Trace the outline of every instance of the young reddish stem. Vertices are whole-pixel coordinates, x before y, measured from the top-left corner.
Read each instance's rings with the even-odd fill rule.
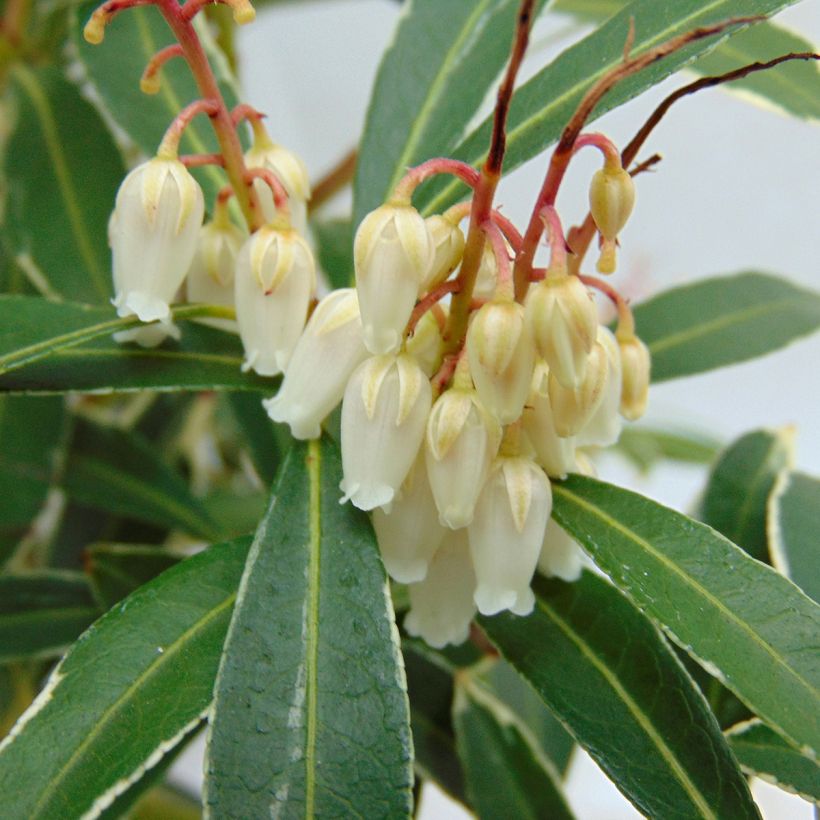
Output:
[[[216,199],[216,207],[224,207],[230,199],[230,198],[234,196],[234,190],[229,186],[223,186],[218,193]]]
[[[252,125],[259,123],[264,119],[266,115],[247,103],[242,103],[235,106],[231,111],[231,120],[235,126],[246,120],[250,121]]]
[[[498,268],[496,294],[511,299],[513,295],[512,280],[512,271],[509,253],[504,237],[500,229],[490,217],[481,225],[491,244]]]
[[[440,174],[452,174],[474,189],[479,181],[479,173],[470,165],[460,161],[447,158],[439,157],[427,161],[409,170],[396,186],[390,200],[406,203],[411,201],[412,195],[418,185],[433,176]]]
[[[501,231],[516,253],[519,251],[523,240],[522,236],[513,223],[494,208],[491,212],[491,220]]]
[[[354,148],[349,151],[313,186],[309,209],[312,212],[329,200],[352,180],[355,172],[358,156],[358,151]]]
[[[567,266],[567,246],[560,218],[555,206],[546,206],[541,213],[541,218],[546,229],[550,246],[550,266],[549,270],[553,270],[557,273],[565,273]]]
[[[156,0],[109,0],[96,8],[87,22],[83,30],[84,38],[90,43],[95,45],[101,43],[104,38],[105,28],[114,16],[124,10],[144,5],[153,4]]]
[[[188,168],[196,167],[200,167],[208,165],[215,165],[224,167],[224,159],[221,154],[195,154],[191,155],[184,155],[180,157],[180,161]]]
[[[188,104],[175,118],[165,133],[158,149],[157,157],[178,159],[179,144],[185,130],[193,119],[201,113],[206,114],[210,117],[214,117],[218,109],[217,101],[210,99],[201,99]]]
[[[288,194],[283,184],[275,173],[268,169],[258,167],[249,169],[246,172],[245,179],[248,184],[252,184],[253,180],[258,178],[267,184],[271,191],[273,196],[274,204],[278,212],[284,216],[289,216],[289,211]]]
[[[451,280],[443,283],[439,286],[425,295],[416,305],[411,315],[407,325],[406,336],[413,335],[416,326],[425,313],[436,305],[445,296],[458,290],[460,284],[455,280]]]
[[[617,309],[619,320],[618,329],[628,332],[629,335],[634,335],[634,317],[627,301],[617,290],[608,283],[596,277],[579,275],[579,279],[587,286],[598,290],[607,296],[613,303]]]
[[[605,164],[620,167],[621,165],[621,158],[617,148],[611,140],[600,132],[594,132],[579,135],[575,142],[572,153],[576,153],[583,148],[589,146],[594,147],[601,151],[605,159]]]
[[[172,58],[184,56],[182,48],[178,43],[167,46],[154,55],[148,63],[140,79],[140,87],[143,92],[149,94],[157,93],[160,89],[160,83],[158,74],[162,67]]]
[[[431,381],[433,396],[434,400],[439,396],[451,379],[456,369],[460,359],[464,354],[464,349],[462,346],[459,350],[446,354],[439,369]]]

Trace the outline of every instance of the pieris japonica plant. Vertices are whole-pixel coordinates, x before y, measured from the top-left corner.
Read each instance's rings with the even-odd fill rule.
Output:
[[[234,27],[255,21],[249,0],[107,0],[100,5],[6,0],[0,31],[2,195],[0,250],[0,784],[3,818],[186,817],[410,817],[434,784],[480,818],[572,818],[578,795],[565,792],[567,770],[583,749],[646,817],[758,818],[751,775],[820,802],[817,512],[820,480],[794,471],[790,431],[758,429],[721,448],[709,436],[642,424],[656,384],[767,354],[820,327],[820,295],[758,271],[691,281],[646,300],[632,300],[624,249],[641,242],[641,186],[661,157],[646,151],[656,126],[676,102],[713,85],[735,85],[806,119],[820,112],[820,76],[812,48],[767,19],[789,0],[591,2],[570,0],[408,0],[380,65],[359,145],[322,178],[302,160],[300,146],[279,144],[284,126],[241,98]],[[614,457],[648,469],[657,461],[711,464],[703,491],[686,515],[608,481]],[[667,96],[627,142],[593,129],[592,120],[687,66],[698,75]],[[533,26],[562,15],[579,25],[577,40],[551,61],[530,45]],[[181,789],[175,757],[204,737],[204,782],[199,792]],[[505,174],[532,158],[539,178],[524,201],[508,202]],[[694,164],[686,170],[705,201],[716,183]],[[668,197],[669,232],[688,230]],[[588,213],[572,213],[564,199],[579,190]],[[526,57],[532,78],[518,80]]]

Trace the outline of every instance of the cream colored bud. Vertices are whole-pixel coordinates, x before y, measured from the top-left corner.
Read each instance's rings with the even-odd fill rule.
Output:
[[[545,473],[530,460],[520,457],[499,457],[494,463],[477,505],[474,518],[468,529],[469,545],[477,580],[474,599],[480,613],[490,615],[508,609],[517,615],[527,615],[533,609],[534,597],[530,585],[541,549],[544,531],[552,508],[551,486]]]
[[[430,268],[421,285],[420,292],[428,292],[446,280],[455,268],[460,264],[465,244],[464,234],[458,225],[441,215],[434,215],[427,218],[426,222],[430,235],[433,248],[433,258]]]
[[[587,562],[586,556],[579,544],[551,517],[546,526],[540,554],[538,560],[538,569],[540,573],[548,577],[556,577],[569,582],[578,580],[584,566]]]
[[[456,529],[469,525],[473,517],[474,508],[493,459],[496,455],[501,438],[501,426],[483,407],[474,391],[454,388],[443,393],[432,408],[426,430],[426,468],[442,525]]]
[[[526,316],[538,352],[546,361],[553,375],[564,387],[574,388],[580,385],[584,377],[587,361],[596,337],[598,322],[597,308],[589,290],[576,275],[549,276],[531,289],[526,300]]]
[[[360,509],[369,510],[390,504],[418,455],[432,401],[432,391],[427,378],[415,360],[407,354],[378,356],[367,360],[354,371],[346,387],[342,408],[341,432],[343,469],[344,477],[340,486],[344,494],[343,502],[349,500]]]
[[[314,258],[305,240],[293,229],[278,229],[264,225],[246,241],[238,255],[235,283],[236,313],[245,353],[244,370],[252,369],[261,375],[270,376],[277,375],[285,370],[305,324],[309,304],[316,285]]]
[[[97,8],[93,13],[85,25],[83,31],[84,40],[93,45],[99,45],[103,41],[105,33],[105,29],[108,19],[106,12],[103,8]]]
[[[476,277],[473,293],[474,298],[479,299],[492,299],[496,291],[498,280],[498,261],[491,241],[487,240],[484,245],[480,262]]]
[[[302,440],[317,438],[321,433],[321,423],[342,399],[348,379],[357,366],[369,356],[364,346],[356,293],[353,288],[334,290],[321,300],[312,314],[295,347],[280,389],[276,396],[262,403],[272,420],[289,424],[293,437]]]
[[[307,203],[311,197],[311,192],[308,171],[303,161],[293,152],[264,138],[245,153],[245,162],[248,168],[262,168],[273,172],[281,182],[287,193],[291,225],[303,236],[307,235]],[[260,203],[265,220],[269,223],[274,221],[276,210],[272,192],[269,185],[263,179],[255,179],[253,185]]]
[[[604,447],[612,445],[618,440],[622,427],[622,420],[619,414],[619,408],[622,390],[622,372],[619,346],[612,332],[603,326],[598,328],[598,341],[605,349],[607,361],[607,374],[601,402],[589,421],[577,435],[578,446],[597,446]]]
[[[621,414],[628,420],[633,421],[639,418],[644,414],[647,404],[651,365],[651,357],[647,346],[632,334],[629,338],[618,338],[623,375],[623,382],[620,407]]]
[[[116,293],[113,301],[119,316],[135,315],[142,321],[169,320],[171,304],[192,262],[204,213],[204,199],[200,187],[182,163],[174,159],[154,158],[132,170],[123,181],[117,195],[115,209],[109,222],[109,240],[112,250],[113,281]]]
[[[423,454],[420,454],[403,484],[388,513],[378,507],[373,512],[373,523],[384,565],[390,577],[401,583],[418,583],[426,577],[429,563],[444,537],[446,530],[439,522],[435,504],[425,468]]]
[[[633,180],[629,173],[618,165],[607,164],[593,175],[589,193],[590,210],[598,230],[606,240],[614,241],[625,225],[633,209],[635,198],[635,189]]]
[[[558,435],[566,437],[577,435],[589,421],[602,401],[608,373],[608,362],[605,348],[597,342],[591,352],[584,379],[579,387],[573,390],[565,388],[555,377],[554,373],[550,372],[548,389],[555,427]]]
[[[416,359],[427,376],[432,377],[440,364],[441,336],[441,327],[438,320],[431,309],[422,316],[416,325],[412,336],[406,340],[406,351]],[[446,306],[442,306],[445,321],[447,310]]]
[[[550,477],[563,478],[575,467],[575,437],[560,437],[556,431],[549,395],[549,369],[545,362],[539,361],[536,365],[526,406],[523,413],[523,429],[536,454],[536,460]]]
[[[470,624],[476,611],[473,596],[476,583],[465,530],[457,530],[446,533],[428,568],[424,581],[409,585],[410,609],[404,621],[404,629],[412,636],[421,637],[433,648],[442,648],[448,644],[461,644],[469,635]]]
[[[486,303],[473,316],[468,330],[466,344],[471,373],[478,395],[486,409],[496,417],[501,424],[509,424],[520,417],[530,386],[535,360],[535,347],[525,322],[523,306],[512,301],[500,299]]]

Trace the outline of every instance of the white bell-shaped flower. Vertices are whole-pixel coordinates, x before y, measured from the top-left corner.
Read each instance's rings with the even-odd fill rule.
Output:
[[[477,580],[475,602],[481,614],[492,615],[507,609],[518,615],[528,615],[534,605],[534,597],[530,585],[541,549],[544,531],[552,509],[552,496],[550,483],[545,473],[530,459],[518,456],[500,456],[494,463],[478,502],[473,520],[468,529],[470,548]]]
[[[365,361],[352,374],[345,390],[342,408],[341,433],[343,472],[344,476],[340,486],[344,494],[342,502],[349,500],[359,509],[370,510],[390,504],[406,477],[419,452],[432,400],[432,392],[427,377],[413,358],[406,354],[374,357]]]
[[[275,397],[262,402],[272,420],[289,424],[293,437],[302,440],[317,438],[321,432],[321,423],[342,399],[348,379],[355,368],[369,356],[363,342],[357,295],[353,288],[334,290],[322,299],[316,307],[296,345],[279,391]]]
[[[310,301],[315,288],[315,265],[312,253],[304,239],[293,228],[264,226],[251,236],[241,249],[237,262],[235,285],[236,313],[245,353],[244,370],[252,369],[263,376],[274,376],[285,370],[304,326]]]
[[[476,610],[473,598],[476,582],[467,541],[466,531],[462,529],[446,533],[428,568],[424,581],[409,585],[410,608],[404,620],[404,629],[412,636],[420,637],[434,648],[442,648],[448,644],[460,644],[468,638],[470,625]]]
[[[608,373],[608,359],[604,346],[596,342],[590,354],[584,377],[578,388],[569,390],[559,382],[551,370],[549,377],[549,394],[555,428],[559,435],[564,437],[575,436],[587,425],[602,401]]]
[[[439,522],[435,504],[425,468],[423,454],[420,454],[403,484],[388,513],[378,507],[373,512],[373,523],[385,568],[390,576],[398,582],[408,584],[421,581],[427,576],[428,566],[446,531]]]
[[[620,435],[623,424],[619,411],[622,388],[622,371],[619,347],[614,335],[608,328],[599,326],[597,340],[605,350],[607,361],[607,373],[601,402],[586,425],[579,432],[576,439],[579,446],[609,446],[615,443]]]
[[[307,236],[307,203],[311,197],[311,192],[308,172],[302,160],[297,155],[280,145],[273,143],[269,138],[257,136],[254,146],[245,153],[245,162],[248,168],[263,168],[274,173],[281,182],[287,193],[291,225],[303,236]],[[272,192],[268,184],[262,179],[255,179],[253,183],[266,222],[274,222],[276,211]]]
[[[412,206],[386,204],[368,214],[357,230],[354,242],[354,262],[365,344],[372,353],[377,355],[397,352],[424,279],[433,261],[433,243],[424,219]]]
[[[432,215],[425,220],[429,231],[433,249],[432,263],[421,284],[420,292],[424,293],[434,288],[446,280],[450,274],[460,263],[465,245],[464,235],[460,227],[444,216],[440,215]]]
[[[495,416],[501,424],[510,424],[520,417],[529,391],[535,360],[535,349],[524,319],[524,307],[510,300],[496,299],[483,305],[473,316],[467,333],[466,346],[472,377],[478,394],[485,408]]]
[[[596,305],[588,289],[577,276],[564,274],[548,275],[546,279],[531,288],[526,300],[526,317],[538,352],[546,361],[557,380],[565,387],[571,389],[579,386],[584,376],[589,355],[596,338],[598,319]]]
[[[579,544],[551,517],[546,526],[540,554],[538,560],[538,569],[540,573],[548,577],[557,577],[565,581],[571,582],[577,580],[580,576],[583,568],[587,561],[586,556]]]
[[[536,454],[536,460],[551,478],[564,478],[575,466],[575,437],[561,437],[556,430],[549,394],[549,368],[543,360],[539,360],[535,367],[529,396],[523,414],[523,429]]]
[[[406,340],[406,351],[415,358],[427,376],[432,377],[440,364],[441,334],[443,324],[446,320],[447,306],[441,306],[442,313],[442,322],[441,326],[432,309],[428,310],[421,318],[416,325],[412,336]]]
[[[180,160],[156,157],[135,168],[124,179],[117,194],[115,209],[109,222],[108,232],[112,255],[115,296],[113,302],[119,316],[135,315],[144,323],[170,318],[170,305],[191,264],[204,214],[204,201],[201,188]]]
[[[425,453],[427,472],[441,523],[452,529],[464,528],[471,522],[477,500],[501,440],[500,424],[485,410],[474,390],[454,387],[441,395],[432,408],[427,424]]]

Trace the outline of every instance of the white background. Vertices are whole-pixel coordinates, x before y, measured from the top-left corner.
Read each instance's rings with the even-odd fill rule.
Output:
[[[751,269],[778,273],[817,290],[820,270],[820,132],[816,127],[749,104],[722,90],[709,90],[678,104],[649,140],[642,156],[658,151],[665,157],[656,172],[639,178],[636,211],[623,234],[617,285],[637,301],[673,285],[712,275]],[[288,3],[260,11],[256,23],[241,30],[242,77],[246,100],[269,114],[269,129],[276,140],[302,154],[315,180],[358,141],[377,64],[395,26],[400,6],[388,0],[328,0]],[[714,430],[725,442],[755,427],[793,425],[796,430],[796,465],[820,475],[820,425],[818,421],[818,370],[820,335],[762,359],[705,375],[653,387],[648,421]],[[703,469],[660,467],[645,479],[611,458],[602,464],[603,477],[637,489],[682,510],[691,504],[703,480]],[[570,801],[581,818],[617,819],[638,816],[588,758],[578,756],[569,778]],[[662,97],[682,83],[678,76],[598,121],[595,126],[623,145]],[[501,186],[498,199],[507,214],[523,227],[545,168],[544,156],[513,173]],[[571,170],[559,202],[566,224],[584,215],[588,178],[599,161],[595,152],[582,152]],[[570,41],[560,38],[569,20],[559,18],[538,23],[524,75],[533,73]],[[778,16],[779,22],[799,30],[813,42],[820,41],[820,1],[808,0]],[[769,787],[763,797],[767,818],[810,818],[811,810],[804,801],[777,802],[782,793]],[[428,793],[423,809],[424,818],[460,816]]]

